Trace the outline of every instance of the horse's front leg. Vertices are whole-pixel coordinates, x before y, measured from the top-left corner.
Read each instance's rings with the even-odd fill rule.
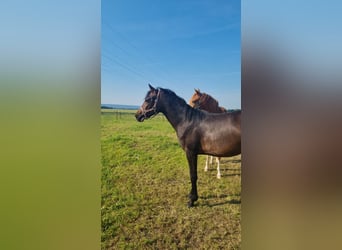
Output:
[[[190,178],[192,187],[190,192],[189,197],[188,207],[192,207],[194,204],[194,202],[198,200],[197,185],[197,154],[192,151],[186,150],[186,154],[189,166],[190,174]]]

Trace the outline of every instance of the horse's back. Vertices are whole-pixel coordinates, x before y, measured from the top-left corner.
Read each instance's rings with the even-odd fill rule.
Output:
[[[210,113],[206,112],[204,121],[215,125],[216,124],[227,123],[233,126],[241,127],[241,110],[239,110],[235,111],[222,113]]]
[[[210,154],[212,155],[226,157],[237,155],[241,153],[241,111],[234,111],[234,112],[215,114],[207,113],[201,124],[198,124],[199,128],[198,129],[200,138],[200,142],[201,148],[200,153]]]

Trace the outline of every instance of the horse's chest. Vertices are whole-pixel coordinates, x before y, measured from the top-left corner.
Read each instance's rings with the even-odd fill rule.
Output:
[[[180,133],[177,133],[178,139],[180,144],[183,149],[194,149],[198,148],[199,142],[200,144],[200,139],[193,130],[188,130],[185,130]]]

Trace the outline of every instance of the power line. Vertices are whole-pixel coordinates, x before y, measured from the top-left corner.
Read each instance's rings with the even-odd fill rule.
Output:
[[[119,49],[121,51],[125,53],[126,55],[135,57],[139,57],[148,64],[155,64],[155,62],[147,55],[143,54],[139,48],[128,39],[120,32],[112,26],[109,22],[104,19],[104,23],[110,30],[113,33],[120,36],[120,38],[124,41],[126,45],[130,46],[132,49],[130,51],[124,48],[115,41],[113,40],[111,36],[105,37],[104,36],[105,39],[110,41],[112,45]],[[161,79],[165,82],[166,82],[164,76],[168,76],[171,74],[169,74],[164,70],[162,70],[163,72],[160,71],[161,67],[159,65],[159,75],[154,72],[151,74],[155,76],[152,78]],[[133,54],[132,51],[136,51]],[[131,68],[135,68],[133,67],[131,66]]]
[[[137,71],[122,63],[114,58],[112,58],[104,54],[103,53],[103,57],[104,57],[108,60],[115,64],[116,64],[129,71],[132,73],[133,73],[139,76],[144,80],[150,82],[151,82],[145,75]]]

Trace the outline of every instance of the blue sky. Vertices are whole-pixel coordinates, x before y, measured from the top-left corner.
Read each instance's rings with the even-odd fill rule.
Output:
[[[194,92],[194,88],[198,88],[216,98],[222,107],[231,108],[241,108],[241,65],[240,28],[241,20],[240,1],[234,0],[212,0],[164,1],[160,0],[138,1],[114,0],[116,1],[102,0],[102,32],[101,36],[102,70],[101,103],[140,105],[148,89],[148,82],[157,87],[169,88],[188,102]]]

